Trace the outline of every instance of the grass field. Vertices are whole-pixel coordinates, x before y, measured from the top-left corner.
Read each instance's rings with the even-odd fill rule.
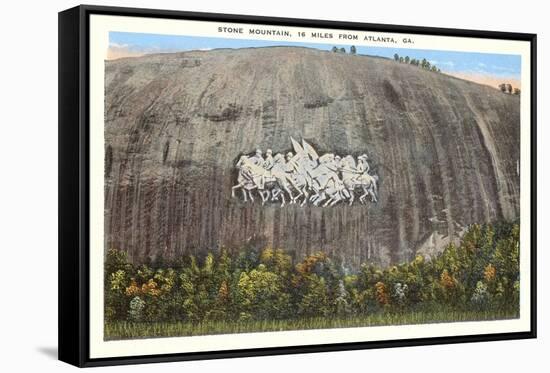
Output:
[[[344,318],[323,318],[255,321],[237,321],[233,322],[221,321],[211,321],[198,323],[186,322],[176,322],[138,323],[123,321],[105,323],[105,340],[187,336],[277,331],[359,327],[434,323],[449,322],[498,320],[515,318],[519,316],[516,312],[508,311],[441,311],[433,312],[419,311],[421,312],[397,313],[380,313],[367,316]]]

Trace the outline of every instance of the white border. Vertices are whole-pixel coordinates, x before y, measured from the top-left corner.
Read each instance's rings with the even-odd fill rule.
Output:
[[[104,185],[104,63],[109,42],[107,33],[114,31],[253,39],[248,35],[222,35],[217,32],[218,25],[290,30],[294,37],[298,32],[313,29],[292,27],[230,24],[226,23],[116,16],[90,15],[90,218],[90,358],[118,357],[208,351],[307,345],[433,337],[471,335],[529,331],[530,327],[530,177],[530,119],[530,46],[529,42],[486,39],[349,31],[359,35],[390,36],[401,40],[408,37],[414,40],[414,45],[400,44],[392,47],[422,49],[439,49],[476,52],[516,54],[521,56],[521,145],[520,216],[521,222],[520,243],[520,318],[514,320],[465,322],[413,325],[253,333],[115,341],[103,341],[103,325]],[[335,44],[347,44],[343,41],[302,38],[255,36],[256,39]],[[374,42],[353,41],[354,45],[385,46]],[[343,30],[315,29],[324,32],[331,31],[337,34]]]

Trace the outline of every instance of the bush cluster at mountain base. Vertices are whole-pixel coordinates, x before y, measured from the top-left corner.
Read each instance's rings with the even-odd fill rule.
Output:
[[[341,258],[331,258],[321,251],[302,258],[294,258],[281,249],[265,248],[260,250],[249,247],[226,249],[200,257],[184,256],[170,263],[157,262],[133,266],[124,252],[112,249],[107,252],[105,263],[105,339],[183,336],[228,333],[390,325],[519,318],[519,223],[500,223],[482,225],[471,225],[458,245],[449,244],[438,256],[428,259],[420,255],[410,262],[383,268],[365,262],[358,271],[349,270]]]

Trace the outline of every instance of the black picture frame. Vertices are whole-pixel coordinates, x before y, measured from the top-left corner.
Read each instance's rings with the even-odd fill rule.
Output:
[[[59,259],[59,360],[81,367],[226,358],[379,348],[426,345],[536,338],[537,315],[536,298],[536,197],[536,109],[537,97],[536,60],[536,34],[374,24],[349,22],[236,15],[82,5],[59,13],[59,71]],[[531,128],[530,132],[531,150],[531,261],[530,265],[531,285],[531,322],[530,331],[493,334],[350,343],[346,343],[238,350],[106,358],[90,358],[89,353],[89,204],[89,46],[89,17],[94,14],[193,20],[264,24],[270,25],[377,31],[384,32],[528,41],[531,47]]]

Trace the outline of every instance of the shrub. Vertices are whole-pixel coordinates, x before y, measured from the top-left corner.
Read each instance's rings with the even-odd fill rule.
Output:
[[[428,260],[419,254],[410,262],[383,268],[367,262],[354,272],[345,269],[340,258],[332,258],[320,251],[302,258],[297,262],[282,249],[267,248],[263,250],[252,248],[230,251],[223,249],[218,253],[209,253],[201,259],[191,256],[184,256],[175,261],[172,268],[166,263],[153,269],[146,265],[132,266],[124,252],[113,250],[107,251],[105,259],[105,321],[125,320],[150,322],[169,321],[202,322],[208,320],[263,320],[362,315],[377,313],[438,309],[462,310],[469,309],[500,312],[504,310],[518,311],[520,286],[519,271],[519,224],[500,223],[489,225],[472,224],[467,230],[459,244],[450,244],[438,255]]]
[[[133,321],[137,322],[142,320],[143,316],[143,311],[145,307],[145,303],[139,296],[135,296],[130,302],[129,307],[129,311],[128,315],[130,320]]]

